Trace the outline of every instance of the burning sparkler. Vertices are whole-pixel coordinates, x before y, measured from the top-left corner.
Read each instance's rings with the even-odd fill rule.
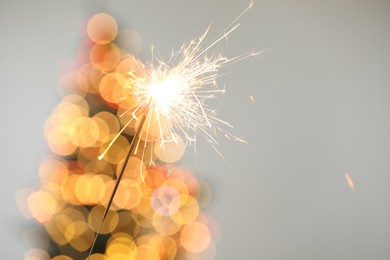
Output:
[[[220,54],[208,54],[211,50],[237,28],[241,24],[235,22],[252,7],[253,1],[249,6],[229,25],[217,39],[210,44],[205,46],[204,41],[209,31],[210,26],[200,38],[182,46],[178,52],[172,54],[171,58],[166,62],[154,58],[147,68],[133,60],[139,67],[134,71],[127,71],[128,76],[125,87],[127,95],[123,96],[123,100],[130,99],[135,100],[135,104],[126,110],[122,115],[131,113],[132,117],[98,158],[102,159],[116,140],[129,125],[135,121],[138,126],[130,145],[129,150],[102,218],[87,258],[91,255],[100,230],[110,208],[130,157],[137,153],[143,139],[142,161],[144,161],[146,146],[148,142],[157,142],[160,147],[164,149],[164,144],[168,142],[178,143],[183,138],[186,146],[194,143],[198,133],[209,142],[217,153],[221,155],[217,148],[217,134],[221,132],[228,138],[243,141],[224,130],[223,126],[232,127],[229,123],[218,118],[214,110],[206,104],[206,101],[226,91],[215,86],[219,68],[251,56],[260,54],[252,52],[231,58],[227,58]],[[137,77],[136,70],[146,71],[146,77]],[[140,167],[140,175],[144,183],[144,176]],[[151,159],[149,165],[154,163]]]
[[[168,62],[153,59],[152,63],[147,68],[134,61],[137,66],[143,66],[134,71],[129,71],[126,86],[128,95],[122,98],[135,100],[135,105],[127,109],[122,115],[131,113],[132,117],[99,157],[101,159],[124,130],[141,116],[147,107],[149,112],[145,115],[146,119],[141,135],[145,137],[144,147],[149,142],[158,141],[161,147],[168,142],[176,143],[183,137],[186,146],[195,143],[197,133],[207,140],[219,154],[217,138],[218,133],[223,133],[227,138],[236,140],[243,141],[224,130],[224,127],[232,127],[229,123],[217,117],[213,108],[207,106],[207,100],[214,98],[219,94],[225,93],[225,89],[221,89],[216,86],[216,80],[218,76],[218,71],[221,67],[249,57],[259,55],[260,52],[251,52],[231,58],[227,58],[220,54],[213,54],[209,56],[208,52],[237,28],[240,24],[233,24],[252,7],[252,3],[225,29],[223,34],[209,45],[205,46],[204,41],[210,28],[197,40],[193,40],[188,44],[182,46],[178,52],[172,54]],[[140,70],[147,71],[146,77],[138,77],[134,72]],[[140,146],[140,139],[135,146]]]

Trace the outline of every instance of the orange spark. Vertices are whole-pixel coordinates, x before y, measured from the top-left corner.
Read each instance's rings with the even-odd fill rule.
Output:
[[[355,191],[355,186],[352,180],[352,179],[348,173],[346,173],[345,176],[347,182],[349,186],[352,191]]]
[[[254,102],[254,97],[252,96],[250,96],[250,100],[253,104]]]

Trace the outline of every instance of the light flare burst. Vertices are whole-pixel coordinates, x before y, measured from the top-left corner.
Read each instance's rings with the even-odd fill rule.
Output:
[[[181,50],[172,57],[169,63],[159,61],[157,66],[151,64],[149,76],[142,80],[130,81],[129,85],[133,86],[133,96],[138,100],[139,104],[135,111],[140,107],[145,107],[150,101],[150,108],[147,121],[157,121],[159,132],[160,143],[176,141],[178,137],[184,137],[187,142],[191,142],[197,139],[195,137],[198,132],[211,143],[217,144],[216,137],[217,132],[224,130],[218,125],[223,125],[231,127],[231,125],[217,117],[215,111],[205,103],[210,99],[215,98],[217,94],[225,93],[225,89],[221,89],[216,86],[216,80],[219,68],[228,63],[237,60],[237,58],[229,59],[221,55],[214,57],[209,57],[206,53],[206,49],[202,50],[201,45],[206,35],[207,31],[197,42],[193,41],[189,45],[181,47]],[[146,126],[146,132],[151,127]],[[218,40],[221,40],[228,35]]]
[[[219,53],[217,55],[215,47],[241,24],[233,24],[252,7],[253,1],[224,31],[218,38],[209,45],[205,45],[205,40],[210,28],[210,25],[203,35],[198,39],[183,45],[177,52],[173,52],[168,62],[153,58],[151,63],[145,67],[137,62],[134,63],[143,67],[138,69],[146,71],[146,77],[138,77],[135,71],[128,71],[127,87],[131,94],[122,98],[136,100],[136,105],[126,110],[123,114],[131,113],[132,117],[99,157],[101,159],[107,151],[127,126],[134,120],[139,121],[140,117],[145,116],[143,131],[146,137],[144,147],[148,141],[158,141],[162,148],[165,142],[173,142],[177,143],[180,138],[184,139],[185,146],[190,145],[196,150],[196,135],[200,135],[211,144],[215,151],[223,158],[218,148],[218,134],[222,133],[227,139],[242,142],[246,141],[229,133],[225,128],[233,128],[229,123],[219,118],[213,108],[207,105],[207,101],[225,92],[225,88],[219,88],[216,83],[216,79],[220,76],[218,73],[220,68],[246,58],[258,55],[262,52],[250,52],[239,55],[232,58],[228,58]],[[158,136],[148,140],[149,133],[153,127],[158,127]],[[141,140],[137,140],[136,154]],[[155,163],[150,160],[150,164]]]

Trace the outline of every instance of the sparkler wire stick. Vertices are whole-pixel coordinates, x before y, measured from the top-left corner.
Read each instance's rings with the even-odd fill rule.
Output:
[[[99,226],[97,230],[92,244],[87,257],[86,260],[89,260],[90,257],[94,248],[96,242],[105,219],[113,202],[114,198],[127,165],[131,156],[134,152],[137,142],[144,125],[147,118],[151,102],[152,102],[152,98],[150,98],[149,103],[148,101],[147,107],[142,119],[141,120],[138,128],[133,137],[132,142],[131,140],[129,151],[126,157],[123,165],[117,179],[113,190],[108,203],[105,210],[102,218],[100,222]]]

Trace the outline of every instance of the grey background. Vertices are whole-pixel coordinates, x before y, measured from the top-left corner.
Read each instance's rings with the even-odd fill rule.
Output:
[[[223,233],[217,249],[217,259],[311,260],[316,259],[390,259],[390,101],[390,0],[350,0],[304,1],[258,0],[252,11],[242,18],[242,26],[229,37],[224,53],[231,56],[250,50],[271,49],[259,59],[249,59],[223,69],[225,76],[218,81],[221,86],[226,85],[228,90],[218,107],[219,114],[235,126],[233,132],[249,141],[251,145],[221,141],[227,162],[220,160],[205,143],[199,143],[199,155],[196,163],[190,152],[182,162],[211,184],[214,199],[208,209],[222,227]],[[25,249],[21,237],[26,224],[15,204],[16,189],[33,186],[37,182],[39,161],[49,151],[43,133],[43,123],[59,100],[57,85],[60,65],[67,59],[76,55],[76,49],[82,38],[81,29],[89,16],[98,11],[108,12],[118,19],[121,27],[132,27],[140,33],[144,44],[142,56],[145,60],[150,57],[149,46],[153,44],[158,48],[162,57],[166,57],[173,48],[200,35],[212,20],[213,25],[209,40],[213,38],[246,7],[247,1],[206,0],[86,1],[2,1],[0,3],[0,48],[1,174],[0,254],[2,259],[21,259]],[[356,192],[350,190],[344,178],[345,172],[349,172],[356,185]],[[253,105],[249,100],[250,94],[256,98]]]

